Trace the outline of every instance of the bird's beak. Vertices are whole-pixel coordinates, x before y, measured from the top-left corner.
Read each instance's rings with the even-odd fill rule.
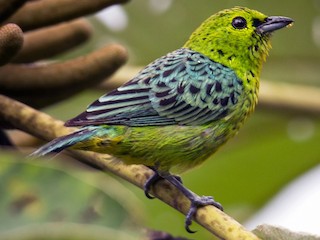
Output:
[[[265,34],[270,33],[274,31],[282,28],[292,24],[295,21],[292,19],[287,17],[277,16],[271,16],[266,18],[265,22],[260,25],[256,28],[256,31],[261,34]]]

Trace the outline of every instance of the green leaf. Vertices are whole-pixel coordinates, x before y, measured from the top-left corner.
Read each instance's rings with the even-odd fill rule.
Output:
[[[91,232],[96,232],[91,236],[97,236],[96,231],[103,233],[126,235],[133,231],[129,227],[133,229],[140,225],[144,217],[143,208],[132,192],[116,179],[96,170],[88,169],[75,163],[64,161],[63,166],[56,161],[33,160],[22,161],[24,157],[1,152],[0,169],[0,190],[1,194],[0,205],[0,239],[10,239],[1,236],[16,236],[20,233],[28,239],[36,239],[36,237],[27,238],[27,236],[41,236],[47,232],[47,239],[67,239],[86,239],[80,237],[87,236]],[[68,229],[72,229],[74,238],[63,238],[64,233],[69,233]],[[100,237],[91,239],[109,239]],[[117,239],[135,239],[122,237]],[[118,231],[124,234],[116,233]]]

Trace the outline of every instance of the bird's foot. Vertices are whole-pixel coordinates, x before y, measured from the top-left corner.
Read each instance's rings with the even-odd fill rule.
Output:
[[[214,206],[222,211],[223,211],[223,208],[221,204],[215,201],[214,201],[213,197],[209,196],[203,196],[201,197],[197,195],[185,187],[184,187],[182,183],[176,179],[173,175],[168,175],[163,177],[175,186],[190,200],[191,204],[191,205],[186,215],[185,224],[185,229],[190,233],[196,233],[189,228],[192,223],[193,218],[196,213],[198,209],[198,208],[209,205],[213,205]]]
[[[145,182],[144,187],[144,192],[147,198],[152,199],[154,199],[154,197],[149,194],[150,190],[153,185],[160,180],[161,180],[165,179],[158,173],[157,169],[153,167],[148,167],[154,171],[154,174]],[[182,184],[182,180],[179,176],[173,175],[172,175],[176,180]]]
[[[149,194],[152,185],[153,185],[160,180],[163,179],[158,173],[156,170],[153,175],[145,182],[144,187],[144,192],[146,197],[150,199],[154,199],[154,197],[150,195],[150,192]]]
[[[154,174],[148,179],[144,185],[144,190],[145,194],[149,199],[153,199],[155,197],[152,197],[149,193],[152,186],[153,185],[160,180],[165,179],[175,186],[190,200],[191,204],[191,205],[186,215],[185,224],[185,229],[190,233],[196,233],[190,229],[190,225],[192,224],[193,217],[194,217],[198,209],[198,208],[209,205],[213,205],[214,206],[222,211],[223,211],[223,208],[221,204],[215,201],[214,201],[213,197],[209,196],[203,196],[201,197],[197,195],[185,187],[183,186],[181,178],[178,176],[172,175],[168,173],[164,173],[157,171],[157,169],[153,167],[148,167],[154,171]]]
[[[221,204],[215,201],[214,201],[213,197],[209,196],[204,196],[200,197],[200,196],[195,195],[189,200],[191,201],[191,205],[187,214],[186,213],[185,225],[186,232],[193,233],[197,232],[190,229],[190,225],[192,224],[192,220],[198,209],[198,208],[209,205],[213,205],[214,206],[220,210],[223,211],[223,208]]]

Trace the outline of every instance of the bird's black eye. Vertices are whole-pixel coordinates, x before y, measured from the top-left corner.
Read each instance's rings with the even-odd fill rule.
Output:
[[[236,29],[242,29],[247,27],[247,23],[245,19],[242,17],[235,17],[232,21],[232,26]]]

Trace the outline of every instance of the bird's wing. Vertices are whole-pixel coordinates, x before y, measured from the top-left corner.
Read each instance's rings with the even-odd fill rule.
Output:
[[[197,52],[183,48],[175,51],[151,63],[134,78],[125,84],[101,97],[89,106],[86,111],[66,123],[67,126],[75,126],[109,124],[136,126],[171,125],[173,124],[192,125],[203,124],[226,116],[231,113],[238,101],[243,91],[242,83],[232,70],[222,65],[211,60],[205,56]]]

